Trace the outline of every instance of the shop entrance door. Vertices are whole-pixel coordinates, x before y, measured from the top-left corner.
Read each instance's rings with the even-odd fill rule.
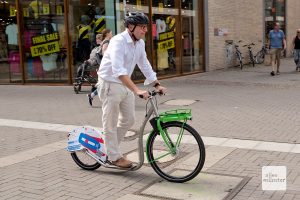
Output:
[[[203,71],[204,65],[204,59],[203,40],[204,36],[203,14],[202,10],[203,0],[181,0],[181,16],[182,21],[181,25],[182,35],[182,49],[181,47],[182,55],[182,73],[188,73],[200,71]]]

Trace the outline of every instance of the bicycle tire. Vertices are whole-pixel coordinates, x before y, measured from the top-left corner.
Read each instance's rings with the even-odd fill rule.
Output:
[[[72,158],[77,165],[83,169],[88,170],[93,170],[97,169],[102,165],[88,155],[83,151],[75,151],[77,152],[72,152],[71,155]],[[78,154],[81,153],[85,154],[85,156],[91,160],[92,160],[92,163],[90,164],[84,162],[83,159],[79,158],[80,157],[76,154]]]
[[[250,60],[253,66],[254,68],[255,66],[255,60],[252,52],[250,52]]]
[[[75,93],[78,94],[79,94],[79,93],[81,90],[81,84],[75,84],[73,87]]]
[[[178,149],[177,148],[175,153],[178,158],[175,162],[170,161],[166,162],[159,162],[158,157],[156,161],[155,155],[156,147],[154,147],[157,143],[166,148],[165,143],[160,140],[159,133],[152,131],[147,142],[146,148],[146,152],[148,160],[151,166],[158,175],[164,179],[171,182],[182,183],[188,181],[192,179],[198,175],[202,169],[205,161],[205,147],[201,137],[196,130],[187,124],[182,122],[175,121],[171,122],[168,122],[162,125],[162,129],[165,131],[172,129],[179,129],[183,128],[184,132],[190,135],[183,135],[182,138],[189,138],[189,140],[194,142],[191,144],[186,144],[181,142]],[[178,166],[178,162],[186,157],[180,157],[180,152],[179,147],[187,151],[192,151],[187,154],[192,154],[192,158],[188,159],[190,164],[191,160],[196,162],[195,168],[191,165],[186,166],[186,163],[183,164],[185,171],[189,167],[191,172],[187,171],[187,175],[180,175],[180,177],[173,175],[176,171],[180,173],[184,172],[179,170]],[[198,148],[199,158],[197,158],[197,151],[193,149]],[[170,170],[174,165],[175,171]],[[170,135],[172,138],[175,134]],[[175,156],[170,153],[170,156]],[[195,138],[195,141],[191,140]],[[164,164],[167,167],[163,167]],[[166,169],[168,171],[163,171]],[[159,151],[163,152],[162,150]]]
[[[239,65],[240,69],[243,69],[243,66],[242,57],[240,53],[238,53],[237,56],[239,61]]]
[[[262,64],[264,62],[265,56],[263,52],[261,51],[259,51],[255,57],[255,60],[257,64]]]

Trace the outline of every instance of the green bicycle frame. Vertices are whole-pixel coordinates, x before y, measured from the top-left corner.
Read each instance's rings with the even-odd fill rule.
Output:
[[[137,170],[142,167],[142,166],[144,162],[144,154],[143,139],[143,135],[145,127],[151,116],[154,114],[154,118],[159,119],[156,122],[156,127],[164,141],[168,146],[170,150],[170,152],[175,153],[176,149],[179,145],[183,134],[183,128],[181,129],[180,136],[177,140],[175,145],[171,146],[168,141],[171,141],[169,134],[162,130],[161,123],[164,123],[172,121],[184,121],[183,125],[184,125],[186,121],[191,119],[192,118],[190,109],[181,109],[169,111],[159,114],[155,103],[152,96],[149,100],[151,104],[151,105],[140,128],[138,135],[139,135],[138,140],[138,147],[139,163],[133,168],[130,170]],[[149,145],[149,136],[146,143],[146,145]],[[147,155],[147,159],[150,164],[150,162],[148,156]],[[164,156],[167,156],[163,154],[160,158]],[[147,152],[147,147],[146,150]]]
[[[173,110],[164,112],[160,114],[156,117],[150,120],[150,122],[154,130],[157,131],[170,151],[167,153],[156,158],[157,161],[159,159],[170,154],[175,154],[177,149],[178,148],[182,138],[183,132],[183,127],[187,120],[191,120],[192,118],[191,113],[191,109],[176,109],[178,110]],[[183,121],[183,126],[182,126],[176,142],[175,145],[173,143],[168,132],[163,130],[161,126],[162,123],[170,122],[172,121]],[[147,146],[149,145],[149,140],[150,134],[147,140]],[[152,162],[154,162],[149,160],[148,156],[147,157],[148,163]],[[148,151],[148,149],[148,148],[145,150]],[[147,155],[148,155],[147,151]]]

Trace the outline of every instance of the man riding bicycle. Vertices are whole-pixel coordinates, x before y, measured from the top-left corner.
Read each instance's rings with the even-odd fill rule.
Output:
[[[148,18],[145,14],[138,12],[127,13],[124,22],[126,30],[112,38],[108,47],[103,56],[98,74],[98,91],[99,97],[102,102],[102,118],[103,130],[105,134],[105,142],[108,158],[111,162],[113,164],[119,167],[127,168],[132,166],[132,162],[123,157],[120,148],[120,143],[125,134],[134,123],[135,119],[135,99],[134,95],[142,96],[146,100],[149,96],[148,91],[139,89],[130,78],[136,65],[138,66],[146,78],[144,84],[147,85],[152,84],[160,93],[165,93],[166,88],[162,87],[157,79],[156,74],[153,70],[147,58],[144,41],[142,40],[145,36],[149,22]]]

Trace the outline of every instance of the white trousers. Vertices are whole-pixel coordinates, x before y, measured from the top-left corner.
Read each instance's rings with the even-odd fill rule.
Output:
[[[109,82],[99,78],[98,81],[99,83],[97,88],[99,97],[102,102],[102,119],[103,129],[105,136],[105,144],[107,152],[108,158],[111,161],[115,161],[123,156],[120,149],[120,143],[123,139],[127,131],[133,126],[135,119],[135,98],[133,92],[128,89],[125,85],[117,83]]]

